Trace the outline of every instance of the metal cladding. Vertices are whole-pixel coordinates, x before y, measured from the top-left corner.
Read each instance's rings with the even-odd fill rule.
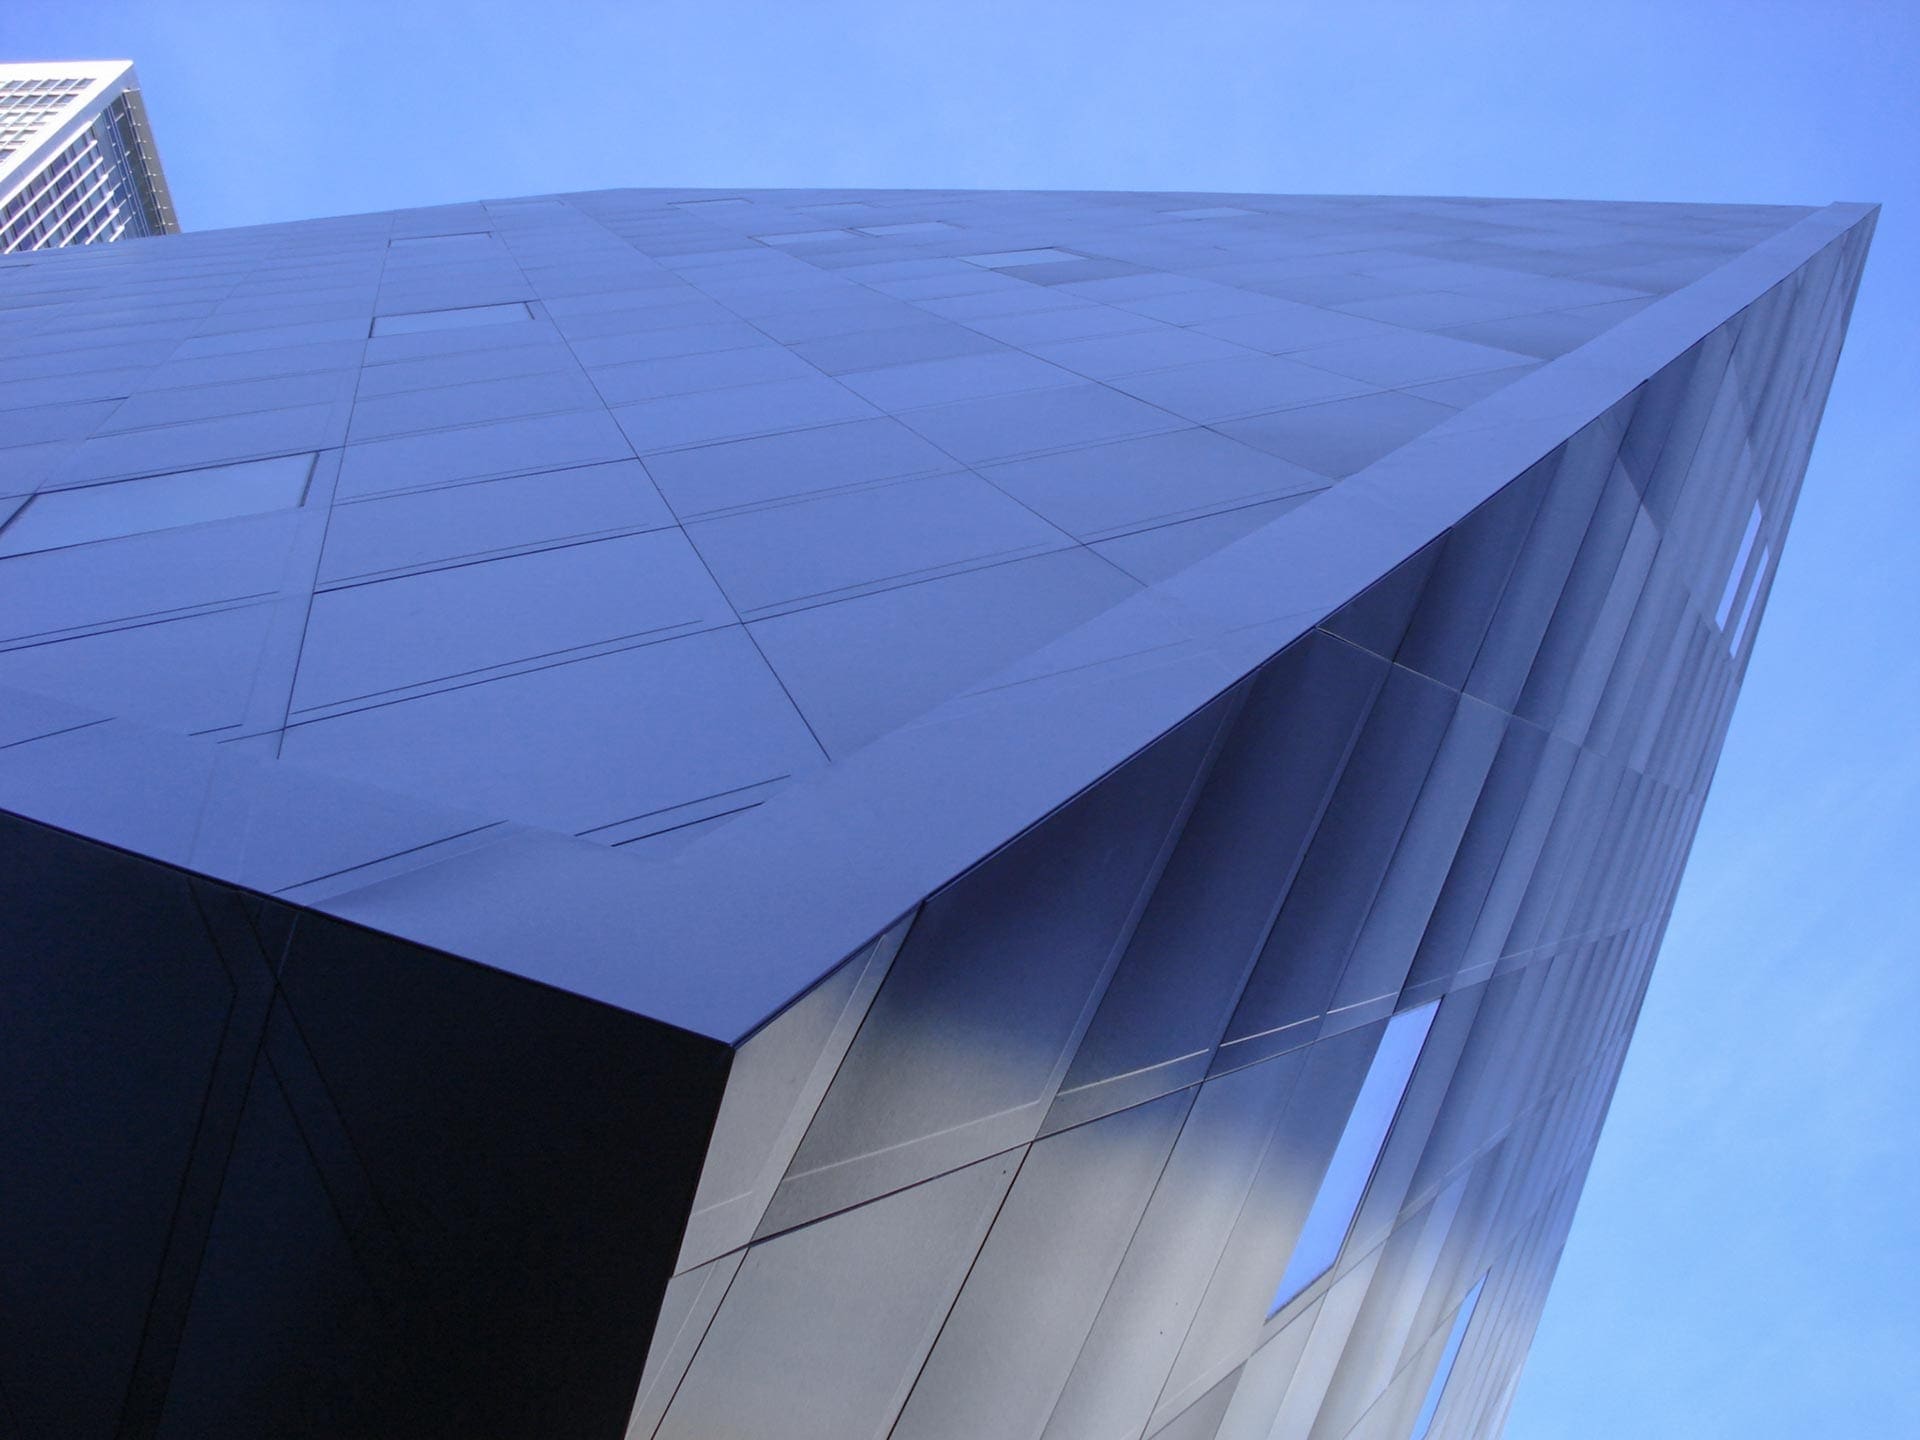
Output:
[[[1874,209],[1137,194],[624,191],[456,206],[41,253],[0,267],[0,928],[10,1022],[0,1123],[0,1392],[18,1436],[395,1435],[1246,1440],[1488,1435],[1499,1431],[1602,1123],[1776,568],[1872,232]]]

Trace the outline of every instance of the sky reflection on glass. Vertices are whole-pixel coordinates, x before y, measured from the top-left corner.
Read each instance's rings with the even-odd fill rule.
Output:
[[[1355,1216],[1437,1010],[1436,1002],[1394,1016],[1388,1023],[1292,1255],[1268,1310],[1271,1315],[1333,1264]]]

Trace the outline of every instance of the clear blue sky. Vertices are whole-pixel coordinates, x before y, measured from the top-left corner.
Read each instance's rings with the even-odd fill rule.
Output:
[[[11,0],[0,6],[0,59],[128,57],[137,61],[182,218],[193,229],[530,192],[647,185],[946,186],[1424,193],[1807,203],[1866,199],[1887,205],[1803,500],[1665,952],[1509,1431],[1516,1438],[1920,1436],[1916,1011],[1920,1011],[1920,682],[1910,630],[1920,612],[1916,228],[1920,204],[1920,7],[1911,0],[1589,0],[1583,4],[1266,0],[1262,4],[1052,0],[794,0],[580,3]]]

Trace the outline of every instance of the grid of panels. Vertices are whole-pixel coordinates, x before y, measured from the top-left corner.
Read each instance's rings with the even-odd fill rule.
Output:
[[[617,192],[174,238],[164,250],[81,257],[7,276],[0,518],[32,490],[317,453],[301,512],[124,539],[13,567],[24,594],[0,643],[0,682],[275,754],[366,783],[648,852],[674,850],[1289,510],[1805,212],[1787,209],[1260,198],[1196,219],[1189,197],[779,193],[729,199]],[[664,694],[657,784],[620,781],[631,741],[581,701],[625,689]],[[986,269],[963,258],[1056,249],[1091,258]],[[732,710],[723,756],[683,743],[715,724],[703,692]],[[630,587],[625,557],[645,554],[660,584]],[[580,602],[548,613],[528,600],[564,587]],[[1362,315],[1398,297],[1424,297],[1429,309]]]
[[[478,1028],[454,977],[492,974],[305,910],[345,887],[411,886],[508,832],[562,896],[590,855],[633,881],[698,865],[649,866],[1070,632],[1138,600],[1535,370],[1795,223],[1804,210],[1252,197],[619,192],[363,217],[46,256],[0,273],[0,526],[28,525],[90,489],[160,485],[166,527],[0,558],[0,802],[40,814],[53,776],[64,829],[112,837],[115,851],[16,826],[16,913],[47,935],[48,979],[98,1007],[130,951],[125,933],[73,928],[86,894],[171,886],[196,907],[125,912],[156,933],[197,937],[239,907],[271,972],[282,929],[325,938],[305,963],[189,1001],[239,1075],[209,1088],[147,1014],[133,1016],[101,1083],[158,1098],[156,1215],[219,1242],[62,1286],[36,1307],[34,1404],[83,1391],[136,1423],[206,1434],[224,1397],[275,1396],[282,1429],[383,1434],[413,1395],[443,1397],[409,1434],[515,1423],[517,1433],[1107,1434],[1401,1434],[1415,1419],[1462,1295],[1488,1277],[1433,1433],[1493,1428],[1569,1219],[1791,509],[1870,227],[1860,226],[1338,613],[830,973],[732,1056],[724,1097],[704,1043],[610,1077],[622,1012],[503,978]],[[1439,1000],[1433,1031],[1338,1262],[1263,1320],[1387,1017]],[[488,1106],[513,1101],[528,1126],[510,1156],[564,1189],[487,1212]],[[473,1151],[445,1180],[485,1217],[439,1250],[434,1102],[484,1093],[452,1128]],[[594,1250],[641,1212],[660,1219],[612,1288],[523,1303],[530,1273],[594,1280]],[[62,757],[107,777],[162,729],[180,737],[151,794],[76,787]],[[553,1051],[499,1081],[498,1016],[539,1020]],[[308,474],[304,495],[243,514],[218,476]],[[639,1125],[553,1160],[533,1133],[588,1121]],[[431,1075],[386,1073],[419,1046],[382,1028],[397,1013],[431,1038]],[[554,1306],[618,1318],[543,1346]],[[228,1119],[189,1138],[203,1092]],[[196,881],[128,850],[243,881]],[[405,984],[412,1009],[364,1001]]]
[[[1801,477],[1863,256],[1861,245],[1836,243],[1248,680],[940,894],[883,943],[884,981],[871,954],[743,1047],[628,1435],[965,1436],[1402,1437],[1417,1423],[1439,1366],[1451,1368],[1428,1434],[1495,1434],[1564,1237],[1669,911],[1746,659],[1714,605],[1756,503],[1775,546]],[[1437,1017],[1336,1265],[1302,1284],[1281,1282],[1389,1019],[1439,1001]],[[1477,1320],[1463,1338],[1449,1334],[1469,1293]]]
[[[0,211],[0,254],[163,234],[175,228],[162,184],[155,180],[159,168],[134,107],[123,94],[60,151]]]
[[[87,78],[11,79],[0,82],[0,160],[5,160],[27,143],[94,82]]]

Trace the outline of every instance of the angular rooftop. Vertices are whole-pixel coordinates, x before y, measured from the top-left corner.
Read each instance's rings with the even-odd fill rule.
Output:
[[[0,273],[0,807],[731,1041],[747,1033],[930,893],[1235,683],[1870,214],[1870,207],[1733,207],[1505,200],[1040,193],[617,191],[442,207],[8,258]]]

